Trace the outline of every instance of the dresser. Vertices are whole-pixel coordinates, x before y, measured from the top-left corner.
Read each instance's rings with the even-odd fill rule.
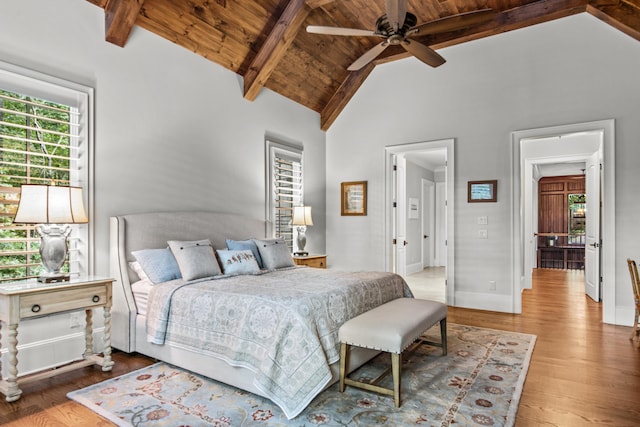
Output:
[[[87,366],[100,365],[103,371],[111,371],[113,364],[110,345],[111,325],[112,286],[113,279],[96,277],[82,277],[65,282],[51,283],[41,283],[34,279],[0,284],[0,344],[7,349],[7,379],[0,379],[0,392],[4,394],[8,402],[18,400],[22,392],[18,385],[25,383],[40,380]],[[60,367],[54,370],[49,370],[19,378],[18,365],[18,332],[20,324],[31,319],[82,309],[85,311],[86,324],[85,329],[85,351],[81,360]],[[93,353],[93,308],[104,308],[104,348],[102,356]]]
[[[295,265],[305,265],[310,267],[319,268],[326,268],[326,261],[327,255],[307,255],[305,256],[295,256],[293,257]]]

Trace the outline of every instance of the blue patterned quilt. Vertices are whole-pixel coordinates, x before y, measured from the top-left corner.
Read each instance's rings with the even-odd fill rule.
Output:
[[[344,272],[304,267],[296,267],[255,275],[243,275],[211,280],[190,282],[172,281],[154,286],[149,296],[147,316],[148,341],[158,344],[169,342],[222,359],[234,366],[242,366],[255,372],[255,386],[280,407],[289,419],[299,414],[328,383],[332,376],[329,365],[339,360],[338,328],[347,320],[388,301],[412,294],[402,277],[392,273],[374,272]]]

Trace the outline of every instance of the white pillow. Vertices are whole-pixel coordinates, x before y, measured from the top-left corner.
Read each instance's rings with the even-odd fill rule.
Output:
[[[251,250],[216,250],[222,268],[225,275],[255,274],[259,272],[260,268],[254,255]]]
[[[187,281],[220,275],[221,271],[216,259],[211,243],[208,239],[195,241],[169,241],[168,244],[178,264],[183,279]]]
[[[279,268],[290,267],[295,265],[291,254],[284,240],[284,239],[277,238],[275,239],[266,239],[262,240],[254,239],[255,241],[261,256],[264,268],[268,270],[274,270]]]

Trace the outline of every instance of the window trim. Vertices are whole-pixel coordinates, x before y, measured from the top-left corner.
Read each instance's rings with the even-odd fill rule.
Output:
[[[303,204],[304,198],[304,171],[303,148],[302,144],[287,143],[268,138],[265,141],[266,178],[265,183],[266,191],[265,232],[267,237],[275,237],[275,201],[273,196],[274,192],[273,172],[274,158],[277,156],[288,158],[300,162],[302,171],[300,204]],[[295,245],[296,235],[297,234],[296,227],[292,227],[292,244]]]
[[[79,274],[84,275],[93,275],[95,270],[95,234],[94,207],[95,203],[94,162],[94,88],[6,62],[0,61],[0,84],[9,91],[26,94],[53,102],[68,105],[78,109],[79,115],[84,116],[86,125],[81,128],[81,138],[72,138],[77,145],[79,140],[85,142],[86,147],[76,145],[76,149],[87,151],[82,156],[79,165],[70,172],[70,180],[73,185],[82,186],[89,223],[78,226],[74,233],[80,233],[86,242],[87,255],[85,259],[79,259]]]

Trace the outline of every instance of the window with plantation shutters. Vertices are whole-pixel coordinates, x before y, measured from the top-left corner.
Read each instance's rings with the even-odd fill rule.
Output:
[[[90,127],[91,91],[87,88],[0,62],[0,282],[40,276],[39,238],[34,225],[12,224],[20,197],[21,184],[45,184],[63,186],[82,186],[88,197],[90,189],[89,177]],[[74,274],[89,274],[89,227],[85,224],[72,226],[73,230],[69,238],[69,258],[62,270]]]
[[[271,228],[271,236],[284,238],[290,250],[293,251],[293,243],[296,237],[294,228],[292,224],[294,206],[301,206],[303,202],[303,181],[302,148],[271,141],[267,141],[268,162],[267,166],[268,174],[268,216],[267,221]]]

